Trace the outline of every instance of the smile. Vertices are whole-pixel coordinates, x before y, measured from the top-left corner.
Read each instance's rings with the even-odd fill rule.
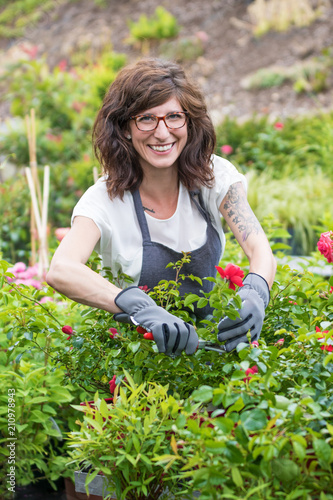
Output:
[[[163,146],[155,146],[149,145],[150,148],[155,151],[160,152],[164,152],[169,150],[173,147],[174,143]]]

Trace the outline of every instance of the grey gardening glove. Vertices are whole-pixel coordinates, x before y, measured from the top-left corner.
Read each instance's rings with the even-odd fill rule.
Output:
[[[226,351],[229,352],[235,348],[239,343],[244,342],[248,343],[247,334],[250,329],[251,341],[259,339],[265,315],[265,311],[270,299],[269,287],[265,279],[260,275],[253,273],[249,273],[243,281],[243,287],[236,293],[242,298],[242,306],[239,310],[240,317],[233,320],[227,317],[223,318],[218,325],[218,341],[225,342]]]
[[[163,308],[158,306],[151,297],[137,287],[132,286],[125,289],[118,294],[115,299],[116,305],[125,312],[114,314],[114,319],[117,321],[139,325],[152,332],[159,351],[169,355],[180,355],[183,350],[188,354],[193,354],[197,349],[199,340],[194,327],[169,313]]]

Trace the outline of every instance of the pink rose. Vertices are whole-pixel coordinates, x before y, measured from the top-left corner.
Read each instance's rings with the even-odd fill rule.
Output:
[[[284,128],[284,124],[281,122],[277,122],[274,124],[274,128],[278,130],[282,130]]]
[[[60,227],[62,228],[57,228],[55,231],[55,235],[58,241],[62,241],[62,240],[70,230],[70,227]]]
[[[14,264],[13,268],[8,269],[8,271],[9,271],[15,275],[18,273],[20,273],[26,271],[26,267],[25,263],[21,262],[16,262],[18,263]]]
[[[233,151],[233,147],[229,145],[222,145],[220,149],[221,149],[222,154],[228,155],[232,153]]]
[[[327,259],[328,263],[332,263],[333,261],[333,231],[329,231],[322,233],[318,242],[317,245],[319,252]]]
[[[279,345],[283,345],[284,343],[284,338],[281,338],[278,340],[277,341],[274,345],[279,346]]]

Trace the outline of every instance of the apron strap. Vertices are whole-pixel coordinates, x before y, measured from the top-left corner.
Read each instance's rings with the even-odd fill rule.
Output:
[[[137,188],[132,194],[136,213],[141,231],[143,240],[143,243],[150,243],[151,239],[147,221],[144,212],[139,190]]]
[[[204,206],[201,190],[197,190],[193,191],[189,191],[189,192],[191,199],[194,203],[205,220],[206,220],[207,224],[210,224],[211,222],[209,215],[207,211]],[[196,196],[198,197],[198,201],[196,200]]]

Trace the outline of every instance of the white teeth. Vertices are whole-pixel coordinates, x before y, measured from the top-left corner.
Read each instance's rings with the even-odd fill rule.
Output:
[[[166,151],[170,149],[171,149],[172,145],[171,143],[171,145],[161,146],[150,146],[154,151],[158,151],[161,152]]]

